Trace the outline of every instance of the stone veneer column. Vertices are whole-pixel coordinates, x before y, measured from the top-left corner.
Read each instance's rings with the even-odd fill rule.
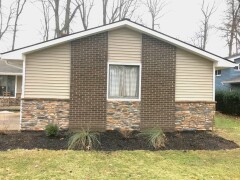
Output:
[[[62,131],[68,129],[69,121],[69,101],[67,100],[36,99],[25,99],[23,100],[22,101],[22,113],[21,130],[44,130],[46,125],[50,124],[48,123],[53,123],[58,125]]]
[[[106,100],[107,84],[107,78],[108,44],[108,33],[102,33],[100,34],[94,35],[71,42],[71,74],[70,97],[70,124],[69,122],[70,129],[77,129],[88,128],[94,130],[106,130],[106,108],[107,104]]]
[[[127,101],[108,101],[107,106],[107,130],[122,129],[128,129],[135,130],[139,130],[140,122],[140,102],[136,101],[137,102]]]
[[[174,130],[175,124],[175,82],[176,60],[176,48],[173,46],[155,38],[150,37],[146,35],[142,35],[142,79],[141,110],[140,114],[141,118],[141,128],[148,128],[159,127],[165,130]]]
[[[179,131],[194,130],[213,130],[214,121],[215,109],[215,102],[187,102],[181,101],[183,102],[176,102],[176,120],[175,125],[176,125],[175,129]]]

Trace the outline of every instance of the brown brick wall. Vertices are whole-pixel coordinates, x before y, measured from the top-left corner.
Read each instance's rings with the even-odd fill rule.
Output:
[[[102,33],[88,37],[71,42],[71,74],[70,107],[70,117],[69,128],[72,129],[91,128],[89,129],[106,130],[106,106],[107,78],[107,71],[108,39],[107,33]]]
[[[175,82],[176,60],[176,48],[171,45],[153,38],[143,34],[142,45],[142,86],[141,109],[141,128],[145,128],[160,127],[166,130],[174,130],[175,126]]]

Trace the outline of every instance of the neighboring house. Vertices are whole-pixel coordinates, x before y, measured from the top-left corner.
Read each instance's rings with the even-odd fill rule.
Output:
[[[93,130],[101,130],[123,128],[134,129],[160,127],[167,131],[178,130],[212,130],[215,110],[215,68],[224,68],[235,67],[232,62],[161,33],[127,20],[117,22],[91,29],[60,38],[8,52],[2,54],[2,59],[24,60],[23,87],[21,109],[21,130],[42,130],[50,122],[57,123],[61,129],[76,129],[89,128]]]
[[[11,105],[11,106],[20,105],[20,101],[22,89],[22,62],[20,61],[13,61],[15,60],[10,61],[6,61],[0,60],[0,106]]]
[[[216,76],[216,81],[215,85],[216,91],[240,91],[240,55],[234,55],[234,56],[227,58],[230,60],[236,63],[235,67],[234,67],[223,69],[216,70],[215,74]]]

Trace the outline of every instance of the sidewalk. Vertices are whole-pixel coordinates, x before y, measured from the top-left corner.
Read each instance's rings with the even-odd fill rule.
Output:
[[[0,131],[6,131],[11,130],[9,131],[15,130],[19,130],[20,128],[20,112],[16,112],[2,111],[0,109]]]

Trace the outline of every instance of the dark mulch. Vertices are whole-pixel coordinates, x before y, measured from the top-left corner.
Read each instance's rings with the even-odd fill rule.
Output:
[[[161,150],[214,150],[229,149],[240,148],[237,144],[232,141],[226,140],[221,137],[214,135],[209,132],[176,132],[172,133],[166,133],[166,147]],[[59,137],[51,138],[45,136],[44,132],[20,132],[22,133],[10,134],[5,135],[0,133],[0,150],[3,151],[11,149],[43,149],[56,150],[67,149],[67,144],[69,137],[68,133],[63,133],[58,136]],[[153,150],[153,148],[148,146],[146,140],[141,137],[137,136],[137,132],[133,133],[131,137],[126,139],[122,137],[120,133],[115,131],[108,131],[100,134],[101,147],[98,149],[105,151],[128,150]]]

